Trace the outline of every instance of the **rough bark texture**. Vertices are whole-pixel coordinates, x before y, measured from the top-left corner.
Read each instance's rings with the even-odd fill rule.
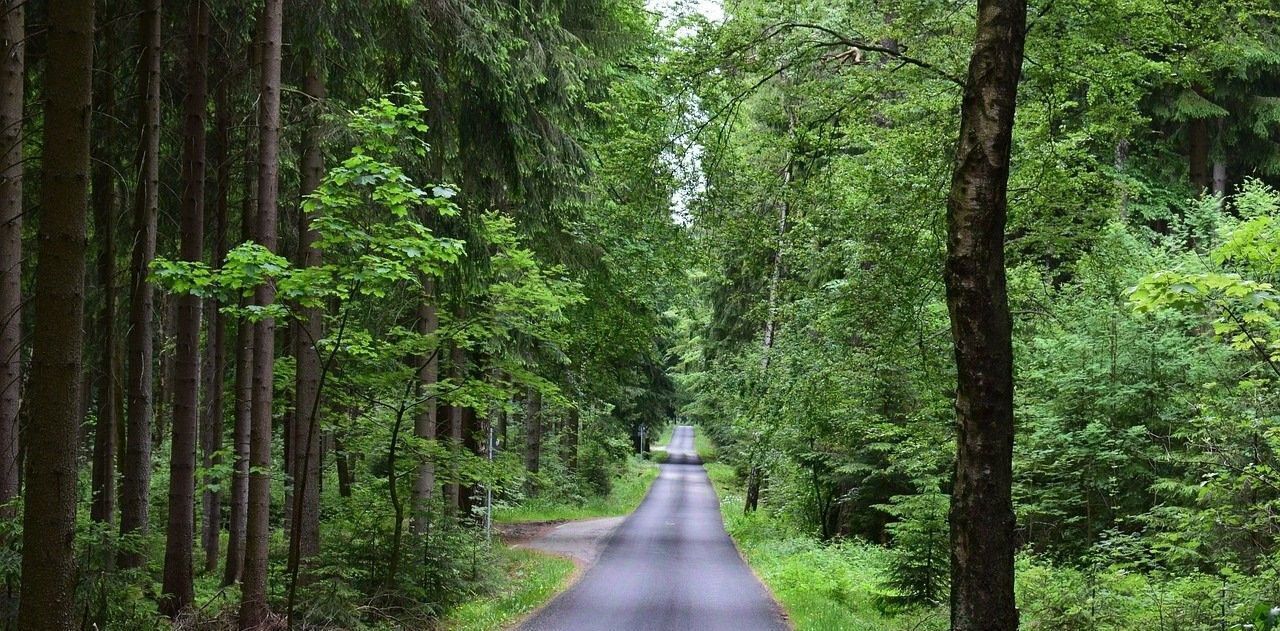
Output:
[[[115,107],[115,38],[108,38],[95,79],[95,99],[98,113],[93,133],[101,140],[95,144],[92,166],[92,200],[95,236],[99,246],[97,270],[102,302],[97,325],[102,347],[98,360],[98,385],[97,414],[93,446],[91,518],[98,522],[107,523],[113,521],[116,505],[115,462],[118,449],[117,435],[122,401],[117,365],[117,342],[116,319],[117,297],[116,264],[116,216],[117,192],[114,171],[114,160],[109,148],[112,144],[103,139],[116,138]]]
[[[228,548],[223,583],[228,585],[239,581],[243,571],[248,505],[248,483],[253,385],[254,325],[245,319],[237,323],[233,442],[234,457],[230,496]],[[246,141],[245,174],[245,193],[241,209],[241,240],[254,240],[257,195],[257,181],[253,164],[254,156]]]
[[[93,0],[50,0],[48,7],[48,64],[59,71],[45,73],[44,130],[38,256],[35,282],[33,348],[29,393],[31,414],[27,450],[23,521],[22,590],[17,627],[24,631],[70,630],[76,628],[74,537],[77,493],[77,440],[80,422],[86,229],[88,205],[90,123],[94,19]]]
[[[172,439],[169,474],[169,496],[161,608],[171,618],[191,605],[194,598],[193,577],[193,558],[196,445],[199,424],[201,299],[193,295],[177,296],[177,330],[174,363]],[[182,191],[180,259],[199,263],[203,258],[206,143],[205,132],[207,98],[209,10],[204,0],[192,0],[188,21],[186,81],[187,92],[184,98],[184,142],[182,164],[183,193]]]
[[[223,397],[226,361],[226,325],[217,300],[209,298],[206,302],[207,322],[207,349],[205,365],[201,431],[202,464],[207,471],[212,471],[223,463],[219,454],[223,445]],[[227,251],[227,227],[230,174],[229,148],[230,138],[230,118],[227,81],[222,79],[215,93],[215,119],[211,150],[211,160],[216,166],[213,219],[213,265],[220,266]],[[204,567],[206,572],[214,572],[218,565],[222,508],[222,494],[207,488],[202,495],[202,546],[205,554]],[[206,487],[219,481],[212,473],[205,478]],[[226,76],[226,65],[224,60],[218,64],[219,76]]]
[[[0,162],[0,515],[12,517],[15,513],[12,503],[19,491],[18,446],[18,420],[21,404],[21,317],[22,229],[23,153],[22,149],[25,52],[24,37],[24,0],[6,0],[0,8],[0,49],[6,53],[0,64]]]
[[[1014,631],[1019,623],[1014,598],[1015,525],[1011,499],[1012,457],[1014,430],[1011,326],[1004,265],[1004,234],[1007,210],[1007,188],[1017,86],[1019,81],[1026,24],[1026,0],[981,0],[978,5],[978,25],[962,107],[962,120],[948,204],[948,251],[945,276],[958,376],[956,400],[958,452],[951,510],[952,573],[952,629],[959,631]]]
[[[270,317],[254,323],[253,388],[250,430],[250,465],[245,557],[242,580],[242,600],[238,623],[242,629],[252,629],[261,625],[268,615],[267,585],[269,530],[272,407],[275,323]],[[271,252],[277,251],[277,216],[279,156],[281,51],[283,0],[267,0],[263,9],[260,46],[261,62],[259,112],[258,199],[256,241]],[[255,290],[255,304],[266,307],[275,301],[274,283],[267,282]]]
[[[412,532],[420,536],[427,531],[430,522],[429,507],[436,486],[435,465],[429,458],[424,458],[419,462],[413,492],[413,513]],[[438,329],[439,319],[435,304],[434,281],[429,279],[425,283],[426,289],[422,303],[419,307],[418,332],[425,336],[433,336]],[[438,415],[437,399],[431,398],[422,405],[415,419],[415,435],[426,444],[436,439]],[[439,373],[438,352],[433,350],[425,357],[419,372],[420,396],[428,396],[437,385]]]
[[[296,539],[290,556],[294,563],[317,554],[320,548],[320,478],[321,468],[319,427],[321,358],[315,344],[323,335],[323,312],[316,308],[302,309],[300,323],[294,341],[296,363],[295,402],[296,416],[292,425],[293,469],[290,473],[294,485],[295,505],[290,507],[296,524],[291,532],[291,539]],[[319,187],[324,171],[319,125],[319,118],[315,113],[325,97],[325,84],[314,61],[304,80],[303,89],[310,99],[313,112],[304,135],[301,171],[301,192],[305,197]],[[299,267],[313,267],[321,264],[321,252],[313,246],[319,235],[311,228],[309,215],[299,208]]]
[[[1191,182],[1197,193],[1203,192],[1210,187],[1212,182],[1210,162],[1210,138],[1209,121],[1205,119],[1193,119],[1188,122],[1187,132],[1188,136],[1188,163]]]
[[[542,445],[542,394],[536,390],[530,390],[526,402],[524,435],[525,439],[524,460],[525,469],[529,476],[526,486],[526,490],[531,493],[536,491],[534,479],[540,468]]]
[[[351,498],[353,479],[350,456],[345,447],[343,441],[335,436],[334,443],[335,458],[337,466],[337,473],[340,497],[347,498]]]
[[[580,411],[575,407],[571,407],[568,412],[568,418],[565,427],[563,448],[566,467],[570,472],[576,473],[578,468],[579,435],[580,421]]]
[[[128,402],[125,453],[122,481],[121,514],[121,534],[146,534],[149,523],[149,497],[152,453],[154,296],[152,286],[147,280],[148,268],[155,255],[158,208],[160,115],[161,27],[161,0],[145,0],[140,16],[142,58],[139,67],[139,92],[142,100],[141,115],[142,142],[139,151],[139,175],[134,221],[134,245],[131,263],[130,314],[128,345]],[[142,553],[126,550],[120,554],[120,566],[127,568],[139,567],[143,562]]]
[[[459,458],[464,447],[463,443],[464,433],[464,407],[455,405],[448,408],[449,447]],[[448,483],[445,490],[446,505],[456,513],[462,506],[462,488],[460,482],[456,457],[454,463],[451,468]],[[466,354],[464,349],[455,344],[450,346],[450,370],[453,378],[457,384],[461,384],[465,379]]]

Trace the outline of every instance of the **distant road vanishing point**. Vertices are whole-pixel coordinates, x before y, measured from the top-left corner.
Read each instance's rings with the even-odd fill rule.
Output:
[[[580,581],[521,625],[521,631],[783,631],[789,628],[777,604],[740,557],[723,526],[718,499],[693,446],[693,427],[677,426],[669,448],[669,458],[642,504],[616,531],[596,564],[588,569]]]

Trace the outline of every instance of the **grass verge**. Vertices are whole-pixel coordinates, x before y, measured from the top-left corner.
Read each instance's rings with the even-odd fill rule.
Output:
[[[501,629],[545,603],[562,588],[574,570],[573,562],[564,558],[544,554],[531,550],[508,548],[504,546],[498,554],[500,569],[504,577],[499,588],[453,609],[442,621],[441,627],[450,631],[489,631]]]
[[[748,515],[743,513],[744,492],[732,468],[724,464],[710,463],[706,467],[719,496],[726,528],[750,566],[773,593],[798,631],[826,631],[834,629],[845,631],[932,631],[946,629],[948,620],[944,610],[921,610],[895,614],[882,611],[876,604],[876,595],[880,590],[881,572],[887,561],[885,551],[878,546],[855,542],[823,544],[810,535],[789,529],[778,519],[761,510]]]
[[[589,497],[580,502],[572,502],[542,497],[532,498],[517,506],[501,507],[495,510],[494,520],[503,523],[536,522],[585,519],[625,515],[635,510],[646,494],[652,482],[657,476],[659,469],[656,463],[632,457],[628,462],[622,473],[613,479],[611,492],[605,496]]]

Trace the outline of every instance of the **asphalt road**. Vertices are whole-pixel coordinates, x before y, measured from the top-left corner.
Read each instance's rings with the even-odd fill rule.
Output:
[[[587,570],[579,582],[521,625],[522,631],[639,631],[644,630],[715,631],[782,631],[788,629],[775,602],[742,560],[723,527],[718,499],[693,447],[693,428],[679,425],[669,447],[670,456],[640,507],[616,530],[597,563]]]

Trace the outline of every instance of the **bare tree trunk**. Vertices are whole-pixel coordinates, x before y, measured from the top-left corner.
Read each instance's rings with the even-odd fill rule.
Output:
[[[207,327],[208,369],[204,379],[205,383],[201,440],[202,464],[208,472],[222,464],[221,452],[223,444],[223,397],[226,361],[226,324],[217,299],[208,299],[207,303],[208,323]],[[215,96],[215,128],[212,147],[212,159],[216,166],[214,205],[213,265],[220,267],[227,251],[227,228],[230,176],[229,146],[230,142],[230,116],[228,100],[228,82],[224,79],[220,81]],[[209,473],[205,480],[206,487],[202,496],[202,546],[205,553],[204,570],[211,573],[217,569],[219,553],[222,506],[222,494],[209,488],[218,481],[216,475]],[[226,76],[226,58],[219,58],[219,76]]]
[[[334,441],[334,447],[340,498],[351,498],[353,477],[350,467],[350,457],[342,440],[335,436]]]
[[[48,64],[53,71],[45,73],[44,130],[38,256],[35,282],[33,348],[31,368],[30,407],[23,520],[22,591],[18,615],[18,629],[25,631],[67,630],[76,628],[74,541],[77,492],[77,439],[82,418],[79,414],[82,367],[86,224],[88,204],[91,84],[93,61],[94,3],[90,0],[50,0],[48,7]]]
[[[201,299],[190,294],[177,297],[177,333],[174,362],[175,369],[168,514],[161,608],[165,614],[174,617],[194,601],[193,556],[196,450],[199,423]],[[208,63],[209,9],[204,0],[192,0],[188,17],[187,68],[187,91],[184,102],[184,144],[180,255],[182,260],[196,262],[203,261],[205,176],[206,168],[206,120]]]
[[[449,480],[445,488],[445,498],[447,507],[456,513],[462,507],[461,486],[457,458],[460,458],[464,448],[463,441],[464,407],[457,405],[448,406],[449,449],[454,453],[454,463],[450,466]],[[455,343],[450,345],[450,372],[459,385],[465,380],[465,366],[466,358],[465,351]]]
[[[254,323],[253,392],[251,420],[249,494],[245,557],[242,581],[242,600],[238,623],[242,629],[252,629],[263,624],[268,614],[267,591],[268,566],[272,413],[275,323],[271,317]],[[272,253],[277,250],[277,217],[279,157],[281,50],[283,0],[266,0],[262,15],[259,132],[257,242]],[[255,305],[270,306],[276,297],[274,283],[268,282],[255,289]]]
[[[1195,189],[1196,194],[1202,193],[1211,186],[1212,182],[1210,168],[1210,141],[1209,120],[1198,118],[1187,122],[1189,172],[1192,185]]]
[[[116,314],[117,305],[115,212],[117,195],[110,141],[116,137],[115,86],[114,76],[116,53],[115,38],[107,38],[100,70],[95,74],[99,82],[96,90],[99,116],[96,130],[95,157],[92,163],[92,197],[95,239],[99,243],[98,264],[98,281],[102,294],[102,305],[97,328],[101,337],[102,352],[99,358],[99,384],[96,421],[92,461],[92,488],[91,517],[95,522],[110,523],[114,518],[116,503],[115,463],[118,449],[117,435],[121,405],[121,394],[116,366],[117,356],[117,337]]]
[[[302,309],[301,320],[294,341],[296,363],[295,404],[296,411],[292,431],[294,469],[291,473],[296,499],[291,509],[296,523],[291,531],[291,539],[297,539],[291,550],[291,564],[295,565],[319,552],[320,546],[319,512],[321,463],[319,418],[321,395],[320,387],[321,359],[315,343],[323,336],[323,313],[319,308]],[[313,110],[303,141],[301,194],[305,196],[319,188],[324,172],[318,116]],[[321,252],[313,246],[319,235],[312,229],[309,217],[304,209],[299,209],[299,266],[303,268],[321,265]],[[312,99],[311,108],[318,110],[325,97],[324,79],[314,59],[304,80],[304,92]]]
[[[148,531],[152,451],[154,298],[152,286],[147,282],[148,268],[155,255],[158,208],[160,111],[161,29],[161,0],[145,0],[140,19],[142,58],[139,68],[139,91],[143,105],[141,111],[142,144],[139,151],[140,179],[138,183],[134,222],[135,236],[131,265],[130,328],[128,343],[128,400],[125,457],[122,481],[121,535],[144,534]],[[140,567],[144,556],[136,550],[124,550],[120,556],[120,565],[125,568]]]
[[[244,560],[248,505],[248,485],[253,384],[254,324],[242,319],[237,324],[235,392],[233,438],[234,460],[230,497],[229,532],[227,557],[223,580],[224,586],[241,581]],[[255,209],[257,201],[257,182],[252,153],[246,141],[245,172],[245,194],[242,200],[241,215],[241,240],[254,240]]]
[[[416,535],[425,535],[430,523],[429,506],[436,487],[435,464],[430,458],[423,458],[419,463],[414,486],[412,532]],[[419,333],[428,337],[436,334],[439,322],[436,306],[435,282],[432,278],[424,282],[425,288],[424,296],[419,307]],[[438,409],[436,398],[431,398],[424,403],[415,419],[415,436],[428,443],[435,441],[437,431]],[[437,385],[439,373],[438,350],[432,350],[425,359],[419,372],[420,386],[420,396],[427,397]]]
[[[1019,625],[1014,596],[1015,519],[1011,501],[1012,457],[1014,435],[1011,321],[1007,298],[1004,247],[1011,142],[1026,27],[1026,0],[979,0],[976,37],[962,107],[960,132],[948,205],[948,251],[945,276],[957,368],[958,453],[951,509],[952,574],[952,629],[959,631],[1015,631]]]
[[[528,475],[526,486],[526,492],[531,494],[537,491],[535,478],[540,469],[542,445],[542,395],[538,390],[534,389],[529,392],[526,402],[524,434],[525,440],[524,461],[525,469]]]
[[[567,469],[572,473],[576,473],[578,468],[578,459],[580,424],[580,410],[576,407],[570,407],[564,435],[564,458]]]
[[[234,460],[230,490],[229,532],[227,554],[224,570],[223,585],[229,585],[240,581],[243,568],[247,519],[248,486],[253,353],[254,348],[253,325],[246,321],[240,321],[237,326],[234,424],[233,437]]]
[[[19,492],[18,443],[18,420],[21,404],[21,321],[22,306],[21,287],[22,264],[23,162],[22,139],[25,127],[23,117],[25,56],[24,0],[6,0],[0,8],[0,38],[5,56],[0,65],[0,146],[3,150],[0,178],[0,516],[11,517],[16,514],[13,503]]]

